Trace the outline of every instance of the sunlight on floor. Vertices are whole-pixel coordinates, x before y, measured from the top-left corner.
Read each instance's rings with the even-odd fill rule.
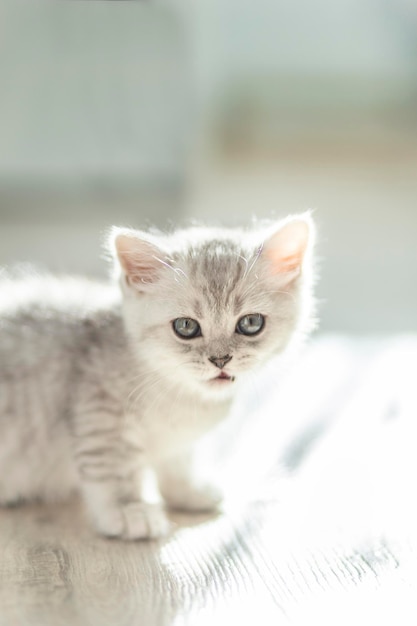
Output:
[[[193,625],[228,624],[232,618],[243,624],[262,620],[262,625],[277,624],[277,608],[290,623],[352,624],[360,618],[362,623],[393,623],[401,617],[401,624],[412,624],[417,616],[414,600],[417,588],[413,575],[415,552],[412,541],[417,521],[413,482],[417,472],[417,461],[413,452],[416,431],[417,399],[414,376],[417,366],[417,336],[406,336],[390,340],[363,342],[360,348],[363,357],[352,372],[354,357],[351,343],[335,337],[320,339],[298,367],[298,376],[283,379],[279,389],[275,388],[273,366],[267,374],[274,391],[250,418],[256,426],[240,437],[238,454],[228,460],[229,488],[239,492],[226,508],[226,514],[197,527],[182,530],[172,542],[177,544],[185,537],[201,572],[203,586],[215,585],[210,567],[205,568],[208,553],[217,553],[227,571],[228,558],[235,560],[236,533],[250,532],[240,521],[249,518],[253,573],[243,590],[240,579],[227,578],[227,592],[220,600],[212,590],[206,596],[204,607],[193,614]],[[281,438],[281,451],[285,450],[289,441],[307,427],[312,414],[322,420],[324,434],[315,441],[306,442],[305,457],[297,473],[283,467],[272,473],[274,452],[277,461],[277,439]],[[259,516],[259,510],[241,506],[248,485],[253,489],[252,498],[259,501],[269,492],[270,502]],[[170,543],[161,549],[161,560],[168,565],[171,560],[178,575],[177,549]],[[273,602],[265,590],[265,551],[274,565],[267,575]],[[270,472],[259,488],[260,475],[251,473],[254,466]],[[302,396],[293,392],[298,383],[303,389]],[[178,626],[186,622],[179,615],[174,623]],[[241,556],[240,567],[245,568],[245,555]],[[401,554],[401,573],[399,569],[398,555]],[[188,576],[185,563],[182,576]],[[390,546],[396,546],[395,557]]]

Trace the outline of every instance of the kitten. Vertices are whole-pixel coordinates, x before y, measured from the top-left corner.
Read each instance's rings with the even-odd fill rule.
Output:
[[[130,540],[162,536],[169,530],[164,508],[144,502],[142,491],[144,471],[149,467],[155,470],[160,491],[167,506],[188,510],[209,510],[217,507],[222,495],[213,487],[199,483],[193,471],[193,443],[227,416],[234,393],[249,373],[309,330],[312,310],[311,285],[312,221],[307,214],[256,231],[194,228],[163,235],[113,228],[109,244],[115,260],[119,284],[102,285],[82,279],[27,275],[20,279],[4,277],[0,283],[0,505],[35,499],[52,500],[68,496],[75,488],[80,490],[97,532]]]

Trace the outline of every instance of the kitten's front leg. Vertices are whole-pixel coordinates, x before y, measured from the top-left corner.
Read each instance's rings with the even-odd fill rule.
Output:
[[[97,531],[106,536],[129,540],[157,538],[167,534],[170,525],[161,506],[147,503],[142,499],[142,493],[145,462],[143,451],[139,445],[128,440],[122,429],[116,427],[109,429],[102,426],[96,428],[88,434],[88,430],[75,438],[74,452],[80,478],[80,487],[88,512]],[[101,416],[95,423],[102,425],[110,422]]]
[[[168,520],[160,505],[147,503],[138,497],[124,500],[120,498],[121,484],[117,481],[106,480],[105,484],[96,482],[93,480],[83,479],[81,487],[84,499],[95,529],[104,536],[125,539],[125,540],[156,539],[167,534],[170,527]]]
[[[177,456],[171,457],[158,465],[156,469],[160,491],[167,505],[173,509],[196,512],[203,511],[212,511],[218,508],[223,498],[223,495],[218,487],[202,480],[195,471],[195,465],[192,450]]]

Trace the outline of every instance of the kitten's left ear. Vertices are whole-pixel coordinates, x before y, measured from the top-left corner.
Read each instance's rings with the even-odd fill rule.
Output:
[[[270,264],[273,275],[280,275],[288,283],[295,279],[301,272],[307,251],[310,250],[313,242],[314,232],[313,222],[309,214],[287,219],[264,243],[262,255]]]

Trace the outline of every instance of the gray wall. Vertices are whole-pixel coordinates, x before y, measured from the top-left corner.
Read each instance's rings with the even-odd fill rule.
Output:
[[[166,223],[167,216],[177,217],[181,213],[185,179],[185,162],[194,121],[194,106],[190,81],[189,58],[182,22],[174,8],[164,5],[149,6],[145,3],[28,1],[3,0],[0,9],[0,263],[25,260],[41,262],[56,270],[99,272],[101,268],[98,256],[101,233],[109,224]]]

